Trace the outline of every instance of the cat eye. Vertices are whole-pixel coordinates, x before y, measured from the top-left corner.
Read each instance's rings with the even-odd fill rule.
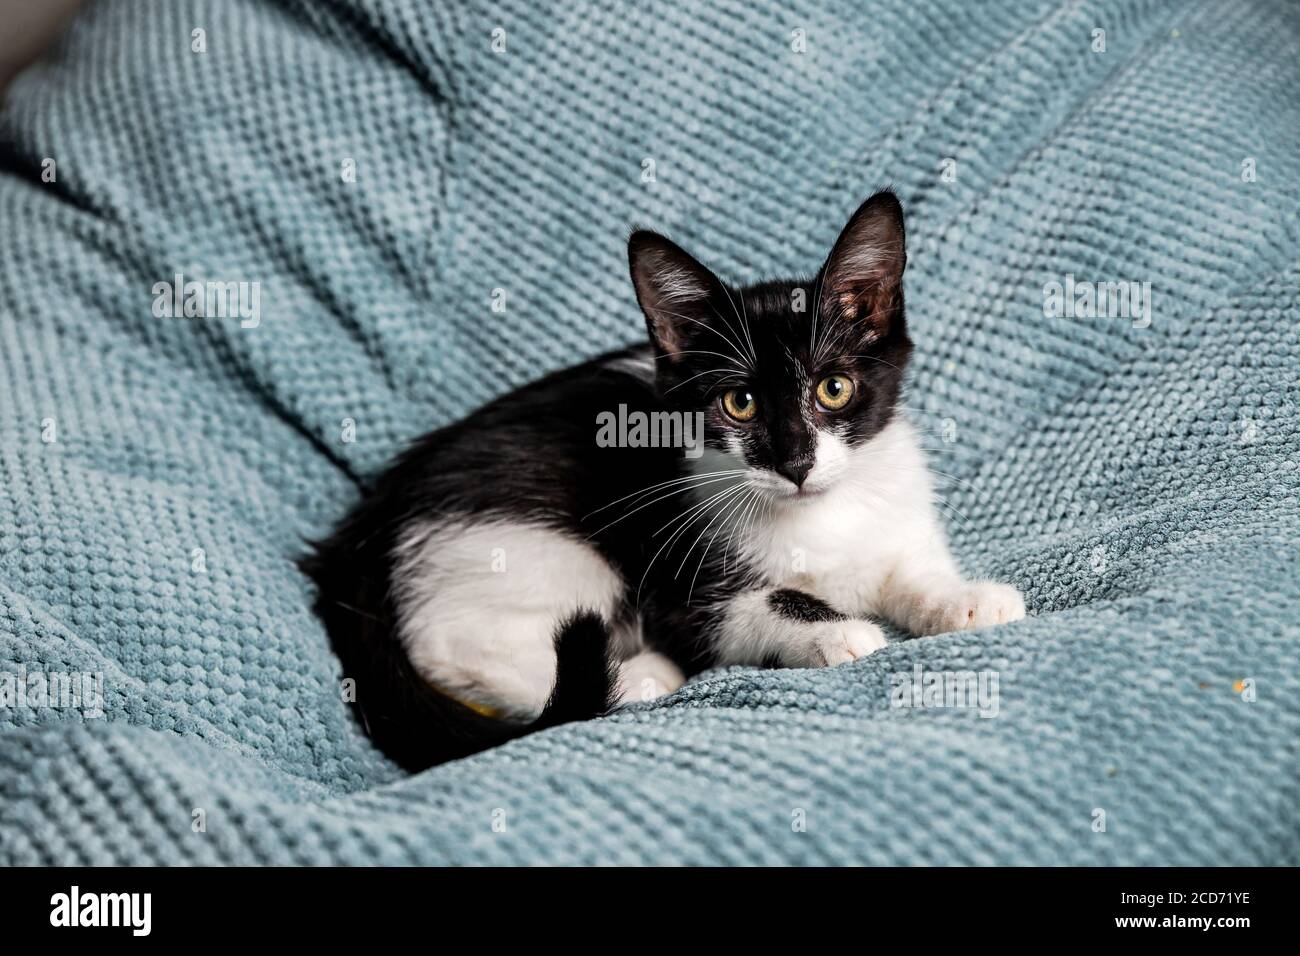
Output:
[[[846,407],[854,395],[854,386],[851,379],[843,375],[831,375],[822,379],[819,383],[816,390],[817,401],[822,408],[829,411],[837,411]]]
[[[721,397],[721,404],[726,414],[735,421],[742,422],[752,421],[757,416],[757,402],[752,393],[744,389],[732,389],[725,392]]]

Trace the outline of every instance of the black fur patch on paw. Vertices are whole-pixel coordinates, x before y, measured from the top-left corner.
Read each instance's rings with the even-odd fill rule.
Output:
[[[770,608],[778,615],[795,620],[811,623],[842,620],[847,618],[825,602],[804,592],[793,589],[778,589],[770,593],[768,600]]]

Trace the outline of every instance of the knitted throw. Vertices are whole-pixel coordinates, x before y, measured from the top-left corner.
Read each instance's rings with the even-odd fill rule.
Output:
[[[1292,2],[965,2],[961,0],[783,3],[467,3],[438,0],[99,0],[10,90],[0,115],[0,863],[949,863],[1300,864],[1300,676],[1300,54],[1300,13]],[[967,573],[1010,581],[1025,591],[1030,617],[1008,627],[908,641],[836,669],[711,672],[669,698],[407,777],[374,749],[358,726],[296,560],[304,538],[324,533],[404,442],[535,376],[645,335],[626,272],[624,242],[633,223],[663,230],[735,282],[815,269],[849,211],[879,185],[894,186],[908,211],[907,299],[916,352],[907,395],[938,472],[953,544]]]

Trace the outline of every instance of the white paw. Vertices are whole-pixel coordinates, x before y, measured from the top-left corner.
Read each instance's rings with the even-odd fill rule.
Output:
[[[619,704],[650,701],[674,692],[685,682],[684,674],[669,658],[655,651],[643,651],[619,664],[619,681],[617,692]]]
[[[932,593],[916,597],[907,609],[906,620],[900,622],[911,632],[918,635],[927,635],[979,628],[1020,620],[1026,615],[1023,598],[1019,591],[1010,585],[986,581],[982,582],[959,582]]]
[[[886,646],[885,636],[881,628],[871,622],[860,620],[844,620],[840,621],[828,621],[817,624],[809,646],[806,666],[834,666],[864,657]]]

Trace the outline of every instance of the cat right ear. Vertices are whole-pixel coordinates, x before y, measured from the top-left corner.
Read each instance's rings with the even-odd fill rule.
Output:
[[[656,233],[642,230],[633,233],[629,240],[628,249],[631,276],[639,304],[645,316],[650,337],[659,353],[675,359],[688,349],[688,343],[706,326],[705,305],[722,287],[716,276],[676,244]]]
[[[821,272],[822,293],[819,297],[825,319],[841,318],[864,329],[871,341],[903,326],[902,277],[907,262],[903,212],[900,202],[890,190],[876,192],[858,208],[842,231]]]

